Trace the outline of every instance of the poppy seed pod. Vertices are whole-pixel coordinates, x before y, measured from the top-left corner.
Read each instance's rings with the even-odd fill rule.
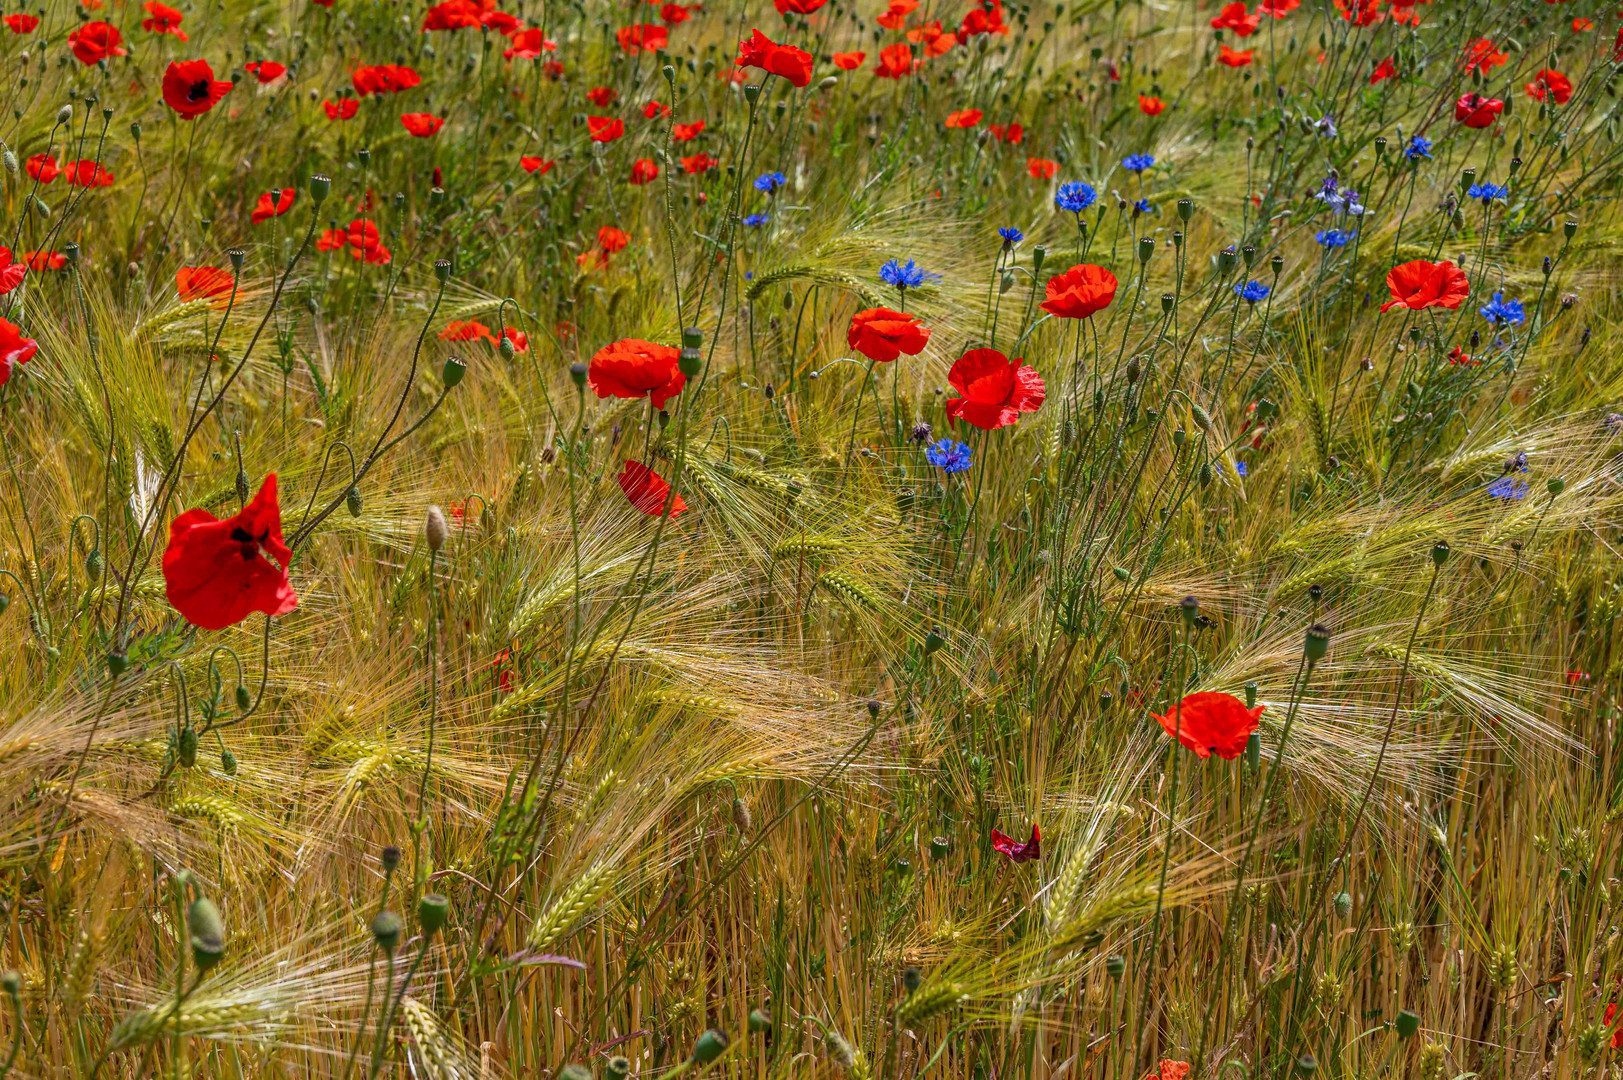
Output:
[[[358,518],[363,510],[363,500],[359,489],[353,485],[348,488],[345,499],[347,511],[352,518]]]
[[[395,912],[385,910],[377,913],[371,921],[370,927],[375,943],[387,954],[392,954],[397,946],[403,931],[403,922]]]
[[[331,187],[331,178],[321,174],[312,174],[308,182],[308,192],[313,201],[318,205],[326,199],[330,193]]]
[[[1320,624],[1316,623],[1306,631],[1304,649],[1308,660],[1315,662],[1324,658],[1327,653],[1330,634],[1327,628]]]
[[[1259,732],[1252,732],[1248,737],[1244,753],[1244,758],[1246,765],[1250,770],[1255,771],[1260,768],[1261,746],[1261,738]]]
[[[1384,155],[1388,142],[1387,138],[1384,136],[1377,136],[1374,141],[1374,148],[1378,157]]]
[[[442,368],[442,382],[447,390],[452,389],[461,382],[466,372],[466,365],[460,357],[450,356],[446,360]]]
[[[754,1034],[760,1034],[771,1030],[772,1024],[772,1018],[769,1012],[760,1008],[750,1010],[747,1020],[748,1030]]]
[[[227,254],[234,271],[240,272],[244,262],[246,253],[244,249],[240,248],[233,248],[228,250]]]
[[[1243,689],[1247,709],[1255,708],[1259,688],[1258,684],[1253,680],[1246,683]]]
[[[618,1055],[609,1059],[605,1064],[605,1075],[613,1080],[622,1080],[629,1075],[631,1063],[626,1057]]]
[[[1563,233],[1565,238],[1569,240],[1574,237],[1578,228],[1578,223],[1574,220],[1567,220],[1563,226]]]
[[[1276,254],[1270,260],[1270,267],[1274,275],[1278,276],[1281,272],[1285,261],[1281,255]]]
[[[1151,237],[1141,237],[1138,243],[1138,258],[1141,263],[1147,263],[1153,255],[1155,250],[1155,240]]]
[[[750,84],[745,86],[743,92],[747,102],[753,105],[758,101],[760,94],[760,86],[755,84]]]
[[[441,509],[436,505],[431,505],[428,509],[425,522],[425,535],[431,552],[437,552],[442,549],[448,536],[448,525]]]
[[[1304,1053],[1296,1059],[1295,1066],[1297,1073],[1304,1076],[1309,1076],[1316,1073],[1318,1066],[1315,1057],[1310,1053]]]
[[[926,656],[933,654],[945,645],[945,639],[938,628],[933,628],[927,633],[924,644],[924,651]]]
[[[196,729],[188,727],[182,730],[178,738],[177,749],[177,758],[180,765],[188,769],[195,766],[198,744],[198,737]]]
[[[591,1069],[582,1063],[570,1062],[562,1066],[558,1073],[559,1080],[592,1080],[593,1075]]]
[[[385,876],[391,875],[398,867],[401,861],[402,853],[399,847],[392,845],[388,845],[380,850],[380,862]]]
[[[1441,567],[1447,560],[1451,552],[1451,545],[1445,540],[1440,540],[1435,543],[1431,552],[1431,556],[1432,560],[1436,566]]]
[[[132,122],[129,127],[129,130],[133,140],[139,145],[142,131],[142,125],[137,122]]]
[[[681,345],[685,348],[699,349],[703,342],[703,333],[701,329],[696,327],[687,327],[682,330],[681,337]]]
[[[1180,219],[1186,222],[1191,219],[1193,211],[1193,201],[1189,198],[1185,197],[1179,199],[1176,205],[1177,213]]]
[[[1241,250],[1242,257],[1248,269],[1254,264],[1256,253],[1256,248],[1252,245],[1246,245]]]
[[[444,895],[431,893],[425,895],[419,900],[417,913],[420,927],[425,937],[432,937],[445,926],[449,915],[449,901]]]
[[[1106,972],[1111,979],[1119,981],[1124,974],[1126,965],[1125,958],[1118,954],[1113,954],[1106,959]]]
[[[1217,261],[1217,266],[1220,273],[1226,275],[1233,271],[1236,261],[1236,251],[1232,245],[1218,252]]]
[[[1047,249],[1045,245],[1037,245],[1032,249],[1033,271],[1034,274],[1039,273],[1046,259],[1047,253]]]
[[[1194,595],[1187,595],[1179,603],[1180,612],[1186,624],[1193,625],[1199,616],[1199,601]]]
[[[1399,1012],[1393,1025],[1400,1039],[1410,1039],[1419,1031],[1420,1019],[1417,1014],[1407,1009],[1399,1010]]]
[[[442,284],[446,283],[449,279],[451,275],[452,265],[449,259],[439,259],[434,262],[433,267],[435,277],[438,282]]]
[[[114,677],[121,675],[128,669],[128,659],[126,654],[122,652],[113,652],[106,655],[106,660],[109,671]],[[4,597],[4,602],[0,604],[0,612],[4,611],[9,605],[9,597]]]
[[[706,1065],[717,1059],[726,1050],[729,1043],[728,1036],[718,1028],[710,1028],[703,1033],[695,1043],[690,1060],[699,1065]]]
[[[678,353],[678,369],[685,378],[691,378],[697,376],[703,367],[703,356],[698,348],[684,347]]]
[[[187,911],[187,925],[194,964],[200,972],[207,971],[223,958],[225,943],[223,922],[215,904],[207,898],[200,896],[192,902]]]
[[[371,154],[370,149],[362,147],[356,151],[356,157],[360,164],[364,167],[370,166]]]

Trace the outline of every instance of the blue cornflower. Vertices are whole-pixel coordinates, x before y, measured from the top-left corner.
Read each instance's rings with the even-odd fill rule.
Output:
[[[1467,193],[1467,197],[1473,199],[1480,199],[1486,205],[1496,200],[1504,200],[1508,193],[1508,186],[1485,183],[1472,184]]]
[[[754,213],[746,216],[742,218],[742,224],[748,227],[757,227],[763,225],[769,219],[766,213]]]
[[[1248,467],[1245,461],[1235,461],[1235,469],[1238,476],[1243,478],[1248,476]]]
[[[1349,243],[1353,238],[1355,233],[1333,228],[1319,231],[1315,234],[1315,238],[1320,245],[1327,249],[1339,248]]]
[[[1147,199],[1140,199],[1134,203],[1132,208],[1135,214],[1150,213],[1154,211],[1154,208]]]
[[[1130,172],[1141,173],[1154,165],[1156,159],[1150,154],[1132,154],[1122,158],[1122,166]]]
[[[788,182],[784,173],[775,171],[761,174],[753,180],[754,189],[770,195]]]
[[[1360,197],[1358,193],[1350,188],[1342,192],[1343,203],[1342,210],[1346,215],[1355,217],[1362,216],[1365,212],[1365,206],[1358,201]]]
[[[1493,292],[1491,302],[1479,309],[1480,314],[1491,323],[1504,323],[1508,325],[1521,324],[1525,318],[1522,302],[1518,300],[1505,301],[1500,292]]]
[[[904,264],[895,259],[891,259],[882,265],[878,275],[884,282],[900,289],[916,288],[927,282],[940,280],[941,275],[928,272],[916,266],[911,258]]]
[[[1095,189],[1083,182],[1074,181],[1061,184],[1055,195],[1055,203],[1058,208],[1075,213],[1081,213],[1094,203],[1097,197]]]
[[[1434,156],[1430,153],[1433,144],[1431,140],[1418,135],[1413,137],[1404,151],[1405,155],[1411,162],[1415,162],[1422,158],[1430,160]]]
[[[1019,228],[1011,227],[1002,227],[997,230],[997,233],[1004,243],[1004,247],[1008,248],[1020,243],[1024,238],[1023,233]]]
[[[971,466],[972,449],[966,444],[944,438],[929,447],[926,451],[926,458],[929,463],[941,469],[948,474],[960,473],[968,470]]]
[[[1319,135],[1332,138],[1338,136],[1338,130],[1333,117],[1328,114],[1315,123],[1315,128]]]
[[[1509,500],[1519,500],[1528,495],[1529,487],[1528,481],[1518,481],[1507,476],[1499,479],[1489,484],[1486,490],[1491,497]]]
[[[1249,281],[1243,284],[1237,284],[1233,286],[1235,294],[1249,303],[1253,304],[1267,298],[1271,291],[1270,287],[1259,282]]]

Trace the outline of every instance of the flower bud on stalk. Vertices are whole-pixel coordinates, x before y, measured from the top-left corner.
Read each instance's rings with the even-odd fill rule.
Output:
[[[448,537],[448,525],[441,509],[436,505],[432,505],[428,508],[425,524],[425,533],[428,545],[431,551],[436,553],[442,549]]]

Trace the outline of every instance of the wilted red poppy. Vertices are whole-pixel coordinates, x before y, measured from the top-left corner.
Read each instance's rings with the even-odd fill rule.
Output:
[[[275,473],[268,475],[257,495],[235,516],[221,521],[202,508],[190,510],[172,520],[169,541],[161,562],[169,603],[191,623],[205,629],[222,629],[236,624],[255,612],[277,617],[294,609],[298,602],[285,568],[292,554],[283,539]]]
[[[947,400],[945,408],[950,422],[961,420],[984,430],[994,430],[1016,423],[1023,412],[1035,412],[1044,401],[1045,388],[1041,377],[1020,358],[1010,359],[996,349],[983,348],[969,350],[958,359],[949,371],[948,380],[961,396]]]
[[[489,328],[476,320],[453,320],[438,334],[439,340],[460,341],[485,340],[493,346],[497,345],[497,339]]]
[[[1373,85],[1388,78],[1395,78],[1398,74],[1395,64],[1394,58],[1389,57],[1382,60],[1374,69],[1369,78],[1369,84]]]
[[[629,235],[621,229],[611,226],[601,226],[597,234],[597,241],[599,248],[606,252],[617,253],[629,245]]]
[[[614,397],[631,398],[649,397],[655,409],[663,409],[667,401],[682,391],[686,381],[678,367],[678,352],[676,348],[633,338],[617,341],[598,350],[589,363],[588,384],[600,398]]]
[[[606,143],[613,141],[619,138],[624,134],[625,128],[624,122],[618,118],[588,116],[587,121],[590,141]]]
[[[66,256],[56,251],[33,250],[24,252],[23,261],[30,270],[38,271],[63,269],[66,265]]]
[[[236,283],[235,278],[231,272],[221,268],[210,266],[182,267],[175,273],[178,298],[183,302],[206,300],[221,308],[231,295]]]
[[[663,478],[639,462],[627,460],[617,478],[620,487],[632,506],[643,513],[653,516],[663,516],[667,499],[671,497],[671,487]],[[689,509],[679,495],[671,499],[669,517],[673,519]]]
[[[652,159],[646,158],[640,158],[635,160],[631,169],[629,181],[632,185],[640,186],[651,182],[659,176],[659,169]]]
[[[543,175],[553,167],[555,161],[542,158],[538,156],[521,156],[519,163],[522,169],[528,173]]]
[[[1261,13],[1253,14],[1248,13],[1247,4],[1238,0],[1224,5],[1217,16],[1210,20],[1211,28],[1222,30],[1230,30],[1240,37],[1246,37],[1258,29],[1262,17]]]
[[[413,68],[403,65],[386,64],[358,67],[352,74],[352,84],[356,92],[362,96],[387,93],[396,93],[415,87],[421,83],[421,77]]]
[[[698,136],[706,128],[703,120],[685,124],[673,124],[672,129],[672,141],[688,141]]]
[[[155,0],[147,0],[142,6],[149,16],[142,21],[142,28],[151,32],[171,34],[182,42],[189,42],[189,36],[179,28],[184,16],[181,11]]]
[[[848,71],[858,69],[865,60],[866,55],[865,51],[849,51],[845,52],[836,52],[832,54],[832,61],[837,68]]]
[[[931,331],[920,324],[915,316],[883,307],[862,310],[853,316],[848,332],[848,346],[875,362],[887,363],[895,360],[903,353],[912,356],[918,355],[927,344]]]
[[[18,12],[4,16],[3,20],[6,26],[15,34],[26,34],[31,32],[38,26],[40,21],[39,17],[31,14]]]
[[[1029,174],[1036,179],[1052,179],[1057,173],[1058,166],[1056,161],[1035,157],[1029,157],[1027,165]]]
[[[1040,858],[1040,834],[1038,826],[1033,822],[1030,838],[1023,844],[994,828],[991,832],[991,845],[993,850],[1007,857],[1009,861],[1016,864]]]
[[[444,123],[444,119],[427,113],[409,113],[401,115],[400,120],[403,126],[412,136],[422,138],[430,137],[440,130]]]
[[[599,86],[588,90],[585,96],[590,103],[599,108],[606,108],[618,97],[617,92],[611,88]]]
[[[750,39],[739,42],[738,66],[755,67],[784,78],[793,86],[801,88],[807,85],[812,73],[812,58],[810,54],[793,46],[774,42],[759,30],[755,28]]]
[[[68,42],[72,52],[81,63],[88,66],[113,57],[127,56],[127,50],[122,47],[122,35],[118,29],[105,21],[91,21],[83,24],[69,34]]]
[[[1504,105],[1501,100],[1484,97],[1478,93],[1473,92],[1458,98],[1455,107],[1455,119],[1466,127],[1480,129],[1491,126],[1503,111]]]
[[[1257,728],[1264,706],[1247,709],[1242,701],[1229,694],[1217,692],[1198,692],[1186,696],[1164,716],[1154,716],[1164,729],[1201,758],[1207,758],[1214,754],[1226,760],[1232,760],[1243,752],[1249,737]]]
[[[214,79],[211,66],[204,59],[170,62],[162,81],[162,95],[165,103],[183,119],[190,120],[211,110],[232,88],[232,82]]]
[[[701,152],[698,154],[681,158],[681,162],[684,172],[691,174],[700,174],[719,167],[719,159],[705,152]]]
[[[472,0],[445,0],[430,7],[425,14],[421,30],[425,33],[433,31],[448,31],[467,28],[475,28],[481,25],[482,8]]]
[[[260,84],[271,84],[286,75],[287,69],[285,65],[274,61],[261,61],[244,64],[244,69],[254,75]]]
[[[504,58],[510,60],[517,58],[533,60],[539,58],[543,51],[554,51],[557,45],[545,38],[541,29],[532,27],[517,32],[510,36],[510,47],[503,51]]]
[[[976,109],[955,110],[948,115],[944,122],[945,127],[951,129],[966,129],[975,127],[979,123],[983,116],[982,110]]]
[[[251,214],[252,223],[259,224],[273,217],[282,215],[292,208],[297,193],[290,187],[271,192],[265,192],[260,195]]]
[[[1479,38],[1471,42],[1462,61],[1463,70],[1468,73],[1474,70],[1479,70],[1486,75],[1492,68],[1505,64],[1509,58],[1506,53],[1496,51],[1492,38]]]
[[[899,42],[884,47],[879,51],[877,64],[874,73],[876,77],[899,80],[911,74],[921,63],[915,60],[911,47],[905,43]]]
[[[27,161],[26,168],[29,176],[43,184],[52,183],[61,172],[57,161],[53,155],[41,153],[30,157]]]
[[[1235,67],[1243,67],[1251,64],[1254,50],[1238,51],[1232,49],[1226,45],[1221,45],[1219,52],[1218,61],[1226,66]]]
[[[329,100],[323,102],[323,108],[330,121],[350,120],[357,114],[359,105],[357,98],[341,98],[336,102]]]
[[[816,11],[826,4],[828,0],[773,0],[775,8],[780,15],[796,14],[807,15]]]
[[[70,185],[85,187],[109,187],[114,181],[114,175],[96,162],[92,160],[80,160],[66,164],[61,171]]]
[[[1074,265],[1064,273],[1050,278],[1046,286],[1046,300],[1039,306],[1045,311],[1062,318],[1086,318],[1109,306],[1113,300],[1118,286],[1117,278],[1108,269],[1092,264]]]
[[[1394,267],[1389,271],[1386,280],[1392,299],[1380,307],[1383,313],[1395,307],[1416,311],[1439,306],[1454,311],[1469,295],[1469,283],[1463,271],[1449,260],[1434,263],[1426,260],[1414,260]]]
[[[1568,77],[1556,70],[1546,69],[1538,72],[1533,81],[1526,86],[1527,94],[1536,100],[1544,101],[1547,97],[1557,105],[1565,104],[1571,99],[1573,92],[1573,85]]]
[[[1152,117],[1160,115],[1165,109],[1165,103],[1157,97],[1140,94],[1138,100],[1140,109],[1144,114]]]
[[[616,39],[621,49],[629,54],[634,55],[644,51],[654,52],[666,48],[668,41],[668,28],[657,24],[635,24],[618,29]]]

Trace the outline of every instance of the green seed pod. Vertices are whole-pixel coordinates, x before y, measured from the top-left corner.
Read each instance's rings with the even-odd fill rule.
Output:
[[[1212,421],[1208,412],[1202,407],[1197,404],[1191,407],[1191,415],[1197,427],[1203,431],[1209,433],[1212,427]]]
[[[1137,250],[1138,258],[1141,263],[1147,263],[1153,255],[1155,250],[1155,240],[1151,237],[1141,237],[1139,241]]]
[[[434,262],[433,268],[436,279],[439,283],[444,284],[448,281],[451,275],[452,265],[449,259],[439,259]]]
[[[693,378],[699,374],[703,366],[703,355],[697,347],[684,347],[678,353],[678,369],[687,378]]]
[[[1046,245],[1036,245],[1032,250],[1033,274],[1040,273],[1048,252]]]
[[[238,765],[236,757],[229,749],[223,749],[221,753],[221,769],[226,775],[233,776],[237,775]]]
[[[938,861],[945,858],[951,850],[950,840],[944,836],[937,835],[932,838],[929,844],[929,851],[932,859]]]
[[[770,1013],[760,1008],[750,1010],[748,1017],[748,1030],[753,1034],[761,1034],[771,1030],[773,1021]]]
[[[701,347],[703,342],[703,333],[701,329],[696,327],[687,327],[682,330],[681,337],[681,347],[697,349]]]
[[[363,510],[363,501],[362,496],[358,488],[352,485],[346,493],[345,501],[347,510],[352,518],[358,518]]]
[[[1244,755],[1246,766],[1253,771],[1260,769],[1261,746],[1261,738],[1259,732],[1252,732],[1248,738]]]
[[[1106,972],[1111,979],[1118,981],[1122,978],[1125,972],[1126,962],[1124,957],[1116,953],[1106,958]]]
[[[1164,293],[1161,298],[1161,306],[1163,313],[1170,313],[1173,309],[1175,305],[1176,299],[1175,295],[1171,293]]]
[[[1304,651],[1309,661],[1315,662],[1324,658],[1327,653],[1330,633],[1322,624],[1313,624],[1306,633],[1304,647]]]
[[[449,900],[441,894],[425,894],[418,903],[418,920],[423,933],[426,937],[431,937],[446,925],[449,914]]]
[[[1131,574],[1126,568],[1118,566],[1113,568],[1113,574],[1119,581],[1126,582],[1130,580]]]
[[[605,1076],[613,1080],[622,1080],[629,1075],[631,1064],[626,1057],[618,1055],[609,1059],[605,1064]]]
[[[377,913],[371,921],[371,931],[375,942],[386,954],[393,953],[399,942],[403,929],[403,923],[399,915],[392,911],[385,910]]]
[[[1186,222],[1191,219],[1193,212],[1193,204],[1192,199],[1185,197],[1179,199],[1176,204],[1177,214],[1182,221]]]
[[[21,977],[17,971],[8,969],[0,977],[0,988],[15,1001],[20,995],[22,984]]]
[[[215,904],[206,897],[199,897],[190,904],[187,913],[187,925],[194,964],[200,972],[207,971],[223,958],[225,943],[223,922]]]
[[[85,570],[88,577],[91,582],[99,581],[105,568],[105,559],[99,549],[94,549],[86,556]]]
[[[1575,235],[1578,228],[1578,223],[1574,220],[1567,220],[1563,226],[1563,233],[1565,238],[1571,240]]]
[[[466,365],[460,357],[450,356],[446,360],[442,368],[442,382],[447,390],[452,389],[460,383],[466,373]]]
[[[1547,490],[1552,497],[1560,494],[1564,491],[1565,485],[1565,478],[1553,477],[1547,480]]]
[[[1248,681],[1244,686],[1244,693],[1247,710],[1255,707],[1259,686],[1255,681]]]
[[[128,668],[128,659],[126,654],[122,652],[107,653],[106,661],[110,674],[116,677],[122,675]],[[4,604],[0,604],[0,611],[4,611]]]
[[[1304,1076],[1310,1076],[1316,1073],[1318,1067],[1317,1062],[1313,1055],[1309,1053],[1305,1053],[1296,1059],[1295,1067],[1298,1074]]]
[[[1447,560],[1451,552],[1451,547],[1446,540],[1440,540],[1435,543],[1431,552],[1431,558],[1436,566],[1441,567]]]
[[[195,766],[198,746],[198,736],[195,729],[188,727],[181,731],[178,739],[177,758],[182,767],[191,768]]]
[[[1420,1016],[1409,1010],[1405,1009],[1398,1012],[1394,1025],[1396,1032],[1400,1038],[1406,1040],[1413,1037],[1418,1032],[1420,1024]]]
[[[917,991],[922,982],[922,976],[918,968],[910,966],[903,971],[903,984],[905,992],[910,996]]]
[[[331,178],[321,174],[313,174],[309,179],[308,189],[311,199],[318,205],[324,201],[330,193],[331,185]]]
[[[726,1034],[717,1028],[710,1028],[701,1035],[694,1045],[691,1058],[695,1064],[706,1065],[717,1059],[727,1048],[729,1040]]]
[[[581,1063],[571,1062],[566,1064],[559,1070],[558,1075],[559,1080],[593,1080],[593,1074],[589,1067]]]
[[[930,655],[942,648],[945,643],[945,639],[938,628],[933,627],[927,634],[924,644],[925,655]]]

